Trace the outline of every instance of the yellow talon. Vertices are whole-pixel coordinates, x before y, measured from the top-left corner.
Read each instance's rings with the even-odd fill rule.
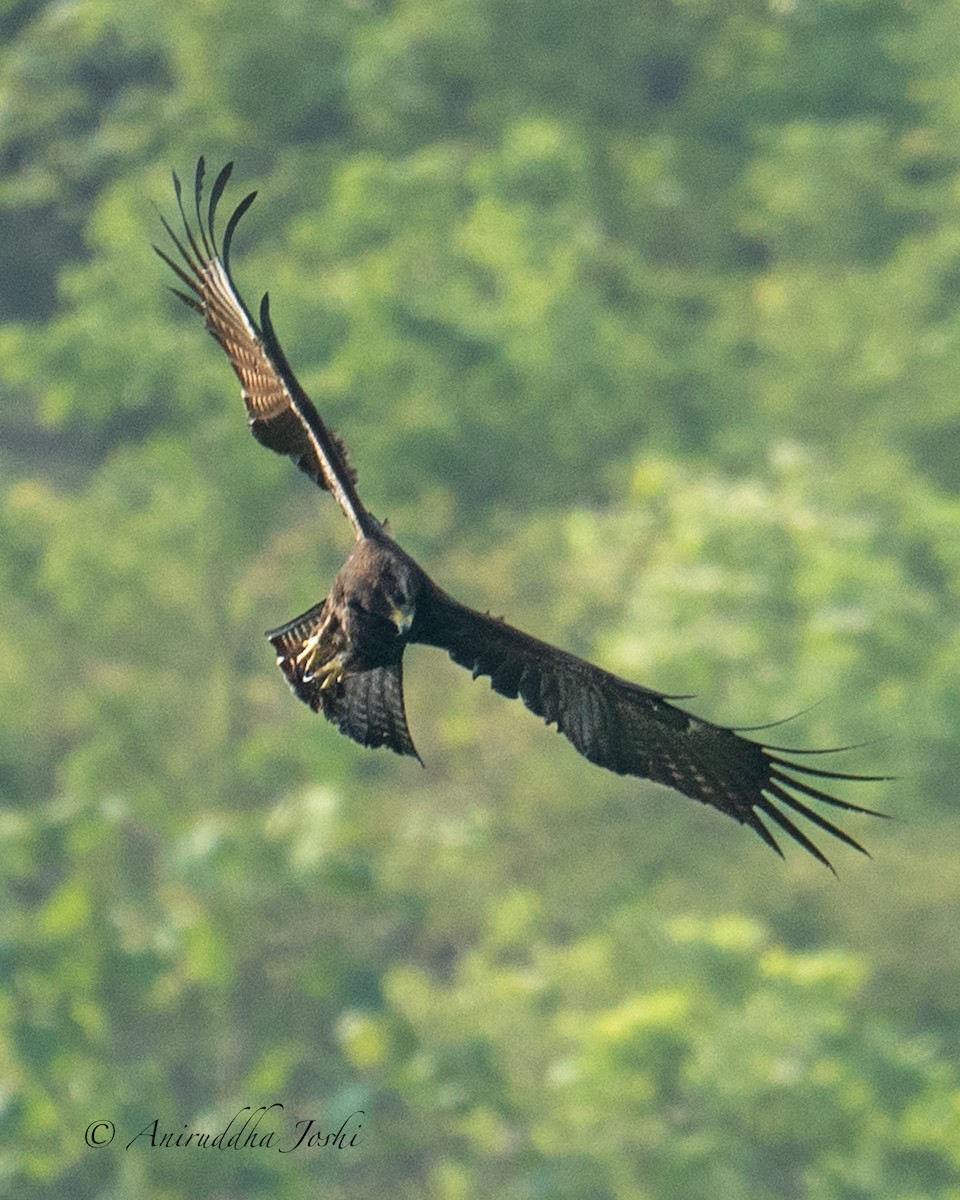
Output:
[[[320,639],[320,634],[315,634],[305,642],[301,651],[294,660],[298,664],[305,663],[308,671],[312,665],[318,650]]]
[[[306,668],[302,675],[303,682],[319,682],[320,689],[324,690],[335,686],[344,680],[344,676],[341,664],[336,659],[320,664],[315,671],[313,667],[316,656],[316,648],[310,655]],[[299,657],[306,657],[304,654]]]

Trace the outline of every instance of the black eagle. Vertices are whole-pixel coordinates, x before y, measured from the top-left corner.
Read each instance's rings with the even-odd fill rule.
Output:
[[[249,193],[232,212],[219,244],[215,232],[216,210],[233,168],[228,163],[215,179],[205,215],[201,208],[205,170],[201,157],[195,173],[193,225],[186,212],[179,178],[172,176],[184,232],[181,236],[161,217],[181,261],[154,246],[187,290],[171,289],[205,320],[206,328],[224,350],[240,382],[253,437],[271,450],[289,456],[318,486],[331,492],[352,526],[356,540],[327,597],[299,617],[266,634],[276,651],[278,664],[296,695],[362,746],[388,748],[419,759],[407,725],[402,691],[402,657],[410,642],[438,647],[475,677],[485,675],[500,695],[521,699],[529,710],[557,728],[588,761],[618,773],[651,779],[722,811],[753,830],[782,857],[782,851],[762,818],[766,816],[832,871],[828,858],[794,822],[794,813],[864,854],[859,842],[809,806],[809,800],[853,812],[884,815],[837,798],[809,781],[885,779],[823,770],[781,756],[833,752],[792,750],[751,740],[736,730],[700,719],[668,702],[672,698],[626,680],[458,602],[436,585],[363,506],[343,443],[324,423],[296,378],[275,334],[265,294],[255,321],[237,290],[230,271],[229,252],[236,226],[257,195]]]

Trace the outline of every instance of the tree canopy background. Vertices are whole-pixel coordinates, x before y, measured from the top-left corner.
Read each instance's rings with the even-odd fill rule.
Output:
[[[960,81],[957,0],[924,7],[905,0],[580,0],[259,1],[0,2],[0,706],[0,1185],[20,1197],[221,1196],[660,1200],[706,1195],[722,1200],[955,1200],[960,1193],[960,822],[956,810],[960,565]],[[695,712],[734,725],[799,715],[775,739],[799,746],[868,743],[835,759],[839,769],[897,774],[898,782],[850,791],[897,820],[846,822],[874,860],[831,846],[839,882],[797,850],[783,863],[734,823],[661,789],[597,772],[528,715],[425,649],[407,656],[410,723],[428,768],[359,749],[294,701],[261,633],[320,599],[348,547],[347,529],[330,500],[248,438],[234,380],[216,348],[166,291],[155,204],[171,212],[170,167],[189,177],[198,154],[237,161],[235,196],[261,188],[234,249],[238,281],[253,300],[269,286],[277,329],[305,387],[350,448],[366,501],[438,580],[468,601],[656,689],[696,695]],[[140,1131],[217,1133],[240,1108],[280,1101],[285,1145],[302,1118],[328,1133],[362,1109],[359,1145],[306,1150],[154,1148]],[[83,1132],[96,1119],[116,1122],[114,1144],[90,1149]]]

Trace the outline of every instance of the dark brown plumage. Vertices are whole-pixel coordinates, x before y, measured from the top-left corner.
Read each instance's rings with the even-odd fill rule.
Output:
[[[250,193],[231,214],[219,247],[215,233],[216,209],[230,175],[232,163],[220,172],[211,190],[206,216],[201,211],[205,162],[198,161],[194,189],[195,232],[185,211],[179,179],[173,177],[184,233],[179,235],[163,220],[181,261],[154,247],[188,290],[172,289],[190,307],[203,316],[208,330],[222,347],[240,381],[251,431],[264,446],[290,457],[320,487],[331,492],[354,529],[356,541],[326,600],[269,634],[280,667],[296,695],[358,743],[418,758],[406,721],[402,685],[402,656],[408,643],[440,647],[475,677],[487,675],[498,694],[521,699],[528,709],[556,728],[591,762],[615,772],[654,780],[715,808],[749,826],[779,854],[780,848],[764,821],[765,816],[828,867],[828,859],[795,822],[796,814],[864,854],[863,846],[809,805],[811,800],[843,810],[882,815],[822,791],[821,781],[882,779],[830,771],[792,761],[793,756],[823,751],[790,751],[756,742],[734,730],[695,717],[671,703],[669,697],[628,681],[457,602],[436,585],[363,507],[342,441],[328,429],[293,374],[273,329],[267,295],[261,303],[259,324],[251,317],[229,273],[229,250],[237,224],[256,196]]]

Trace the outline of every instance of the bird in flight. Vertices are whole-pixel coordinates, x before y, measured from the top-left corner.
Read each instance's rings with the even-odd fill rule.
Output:
[[[408,643],[438,647],[477,677],[486,675],[497,693],[515,699],[562,733],[587,760],[612,772],[653,780],[725,813],[753,830],[782,857],[765,817],[833,871],[826,856],[796,822],[798,816],[862,853],[867,853],[855,839],[811,806],[811,802],[852,812],[885,815],[840,799],[824,789],[840,781],[875,781],[886,777],[844,774],[795,761],[796,757],[833,751],[798,751],[762,743],[684,711],[668,696],[622,678],[461,603],[441,589],[363,506],[343,442],[329,429],[299,383],[278,341],[265,294],[256,320],[241,297],[230,270],[230,248],[238,223],[257,195],[250,192],[232,212],[219,243],[215,231],[216,211],[233,169],[229,162],[215,179],[203,213],[204,159],[196,165],[192,214],[188,214],[178,176],[172,176],[183,233],[160,216],[173,245],[170,253],[154,247],[184,287],[170,289],[202,318],[239,379],[251,432],[263,446],[290,457],[319,487],[331,493],[353,529],[355,541],[326,598],[267,635],[293,693],[357,743],[419,758],[408,728],[403,699],[402,660]]]

